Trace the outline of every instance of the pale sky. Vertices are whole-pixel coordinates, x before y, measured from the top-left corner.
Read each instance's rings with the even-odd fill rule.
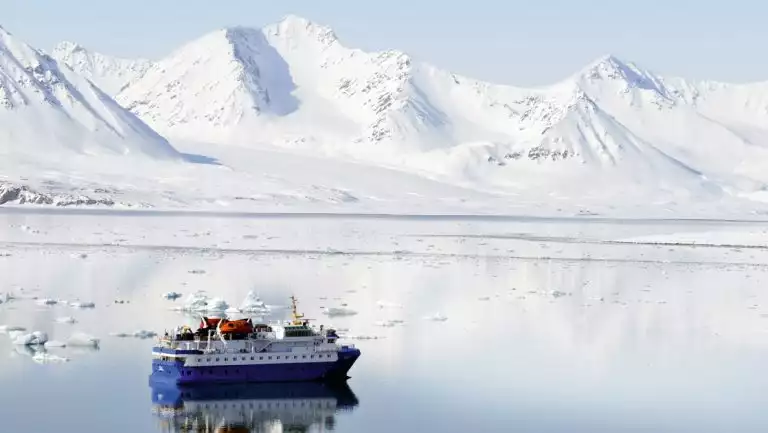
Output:
[[[511,85],[541,85],[555,82],[572,74],[602,55],[613,54],[661,74],[736,82],[768,80],[768,58],[762,49],[768,38],[768,1],[663,0],[624,1],[618,0],[470,0],[384,0],[380,1],[350,0],[129,0],[0,0],[0,25],[31,45],[48,51],[59,40],[70,40],[106,54],[160,58],[182,44],[215,29],[233,25],[260,26],[278,21],[285,14],[295,14],[334,28],[344,45],[367,50],[400,49],[421,60],[466,76]]]

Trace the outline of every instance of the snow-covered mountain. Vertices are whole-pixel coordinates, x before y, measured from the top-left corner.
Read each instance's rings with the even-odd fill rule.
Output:
[[[618,192],[632,185],[646,184],[648,190],[662,190],[682,196],[733,194],[763,194],[768,176],[761,167],[768,157],[768,84],[734,85],[664,78],[610,55],[600,59],[566,80],[550,87],[526,89],[488,83],[446,72],[395,50],[371,53],[345,47],[331,29],[291,15],[280,22],[260,29],[236,27],[214,32],[184,46],[151,67],[116,96],[118,101],[160,132],[176,139],[243,145],[269,144],[294,147],[336,156],[342,155],[415,170],[435,177],[482,183],[513,192],[529,190],[534,186],[558,194],[587,193],[586,189],[615,187]]]
[[[114,156],[133,155],[165,160],[178,158],[178,154],[170,144],[135,116],[123,108],[93,84],[44,53],[22,42],[0,27],[0,152],[3,156],[3,163],[13,165],[23,160],[46,160],[61,163],[67,158],[76,155],[99,155]]]
[[[151,61],[144,59],[122,59],[91,51],[75,43],[65,41],[56,45],[50,55],[60,63],[66,65],[79,74],[90,80],[110,95],[115,95],[128,83],[144,74],[152,65]]]

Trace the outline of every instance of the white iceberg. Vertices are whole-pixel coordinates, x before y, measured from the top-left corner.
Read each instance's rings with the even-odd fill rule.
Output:
[[[254,291],[249,291],[241,305],[239,309],[241,312],[252,313],[266,313],[270,311],[270,309],[260,298]]]
[[[61,341],[54,340],[50,340],[45,343],[45,347],[66,347],[66,343]]]
[[[213,298],[208,302],[207,307],[205,311],[222,312],[226,311],[229,307],[228,303],[224,299],[220,298]]]
[[[48,335],[43,332],[38,331],[26,334],[22,332],[13,332],[9,334],[13,340],[13,345],[27,346],[44,345],[48,340]]]
[[[93,347],[97,348],[99,345],[99,339],[87,334],[83,333],[74,333],[67,341],[68,346]]]
[[[56,323],[63,324],[73,324],[77,322],[75,318],[70,316],[65,316],[67,317],[60,317],[55,320]]]
[[[209,298],[204,291],[197,291],[187,296],[181,309],[187,311],[205,311],[208,304]]]

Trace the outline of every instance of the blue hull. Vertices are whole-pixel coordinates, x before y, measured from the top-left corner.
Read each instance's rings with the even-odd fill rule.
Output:
[[[360,355],[360,350],[344,347],[338,354],[338,360],[334,362],[322,363],[305,363],[219,366],[184,367],[182,363],[174,361],[153,360],[150,382],[155,383],[179,384],[177,385],[204,383],[236,383],[326,381],[344,381],[348,378],[347,374]]]

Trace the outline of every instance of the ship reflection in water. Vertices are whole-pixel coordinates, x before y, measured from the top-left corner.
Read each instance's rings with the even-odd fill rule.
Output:
[[[333,431],[336,423],[335,415],[339,412],[352,410],[359,404],[358,399],[346,383],[332,384],[310,382],[300,383],[274,383],[178,386],[166,384],[152,384],[152,394],[153,412],[158,416],[161,432],[230,433],[266,433],[322,431]]]

